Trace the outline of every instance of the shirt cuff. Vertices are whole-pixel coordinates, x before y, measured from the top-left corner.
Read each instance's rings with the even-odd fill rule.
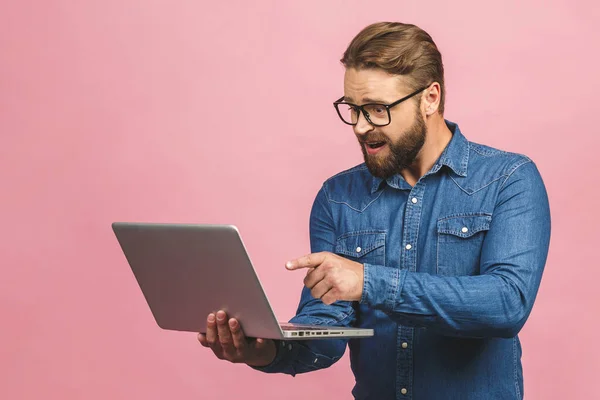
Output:
[[[381,309],[385,311],[391,311],[395,309],[400,300],[400,295],[403,283],[406,278],[406,271],[400,269],[364,263],[364,279],[362,296],[360,300],[360,304],[365,304],[376,309]]]
[[[289,356],[293,349],[293,342],[288,342],[280,340],[274,340],[276,348],[276,355],[272,362],[265,366],[260,367],[254,366],[249,366],[252,368],[259,371],[267,373],[276,373],[280,372],[287,367],[288,362],[286,360]]]

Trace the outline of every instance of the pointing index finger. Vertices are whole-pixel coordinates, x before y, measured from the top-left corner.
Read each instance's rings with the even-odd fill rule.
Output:
[[[315,268],[319,266],[324,260],[326,256],[326,253],[323,252],[319,253],[313,253],[294,260],[288,261],[286,264],[286,269],[291,270],[296,270],[302,268]]]

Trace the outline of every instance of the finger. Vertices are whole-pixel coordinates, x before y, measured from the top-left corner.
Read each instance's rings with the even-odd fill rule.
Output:
[[[314,286],[311,291],[311,295],[316,299],[321,299],[324,295],[330,291],[331,287],[325,280],[322,280]]]
[[[321,268],[316,268],[318,269],[313,269],[313,272],[312,272],[304,278],[303,282],[306,287],[310,289],[312,289],[320,282],[326,277],[327,273],[328,272]]]
[[[327,305],[331,305],[332,304],[338,300],[337,291],[333,288],[326,293],[321,297],[321,301],[325,304]]]
[[[212,347],[216,344],[218,344],[218,336],[217,332],[215,315],[211,313],[207,318],[207,330],[206,335],[207,343]]]
[[[215,315],[211,313],[207,318],[207,325],[206,340],[208,345],[218,359],[223,359],[223,351],[221,346],[218,340],[218,336],[217,332]]]
[[[225,312],[221,310],[217,312],[216,318],[217,322],[218,340],[225,353],[230,353],[234,349],[233,344],[233,340],[230,329],[227,322],[227,316]]]
[[[198,340],[202,346],[207,347],[209,347],[207,339],[205,334],[199,333],[198,336]]]
[[[246,350],[247,346],[246,338],[241,327],[239,323],[236,319],[232,318],[229,321],[229,326],[231,333],[233,341],[234,346],[238,351],[243,352]]]
[[[313,253],[294,260],[288,261],[286,264],[286,268],[289,270],[294,270],[302,268],[313,268],[317,267],[324,261],[327,256],[328,252],[322,252],[318,253]]]

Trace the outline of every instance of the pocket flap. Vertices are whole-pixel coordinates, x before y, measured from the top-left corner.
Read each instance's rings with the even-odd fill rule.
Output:
[[[353,257],[361,257],[371,252],[376,249],[385,245],[385,232],[352,232],[343,235],[337,239],[336,244],[335,252],[341,254]]]
[[[449,234],[464,238],[468,238],[481,231],[485,231],[489,230],[492,218],[491,215],[485,215],[479,214],[477,215],[465,215],[448,217],[438,220],[437,225],[438,233]]]

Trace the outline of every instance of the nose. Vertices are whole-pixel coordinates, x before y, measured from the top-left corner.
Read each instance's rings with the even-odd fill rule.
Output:
[[[359,135],[363,135],[368,132],[373,130],[374,128],[367,120],[365,116],[364,117],[363,112],[359,112],[357,122],[355,126],[354,124],[354,131],[357,136]]]

